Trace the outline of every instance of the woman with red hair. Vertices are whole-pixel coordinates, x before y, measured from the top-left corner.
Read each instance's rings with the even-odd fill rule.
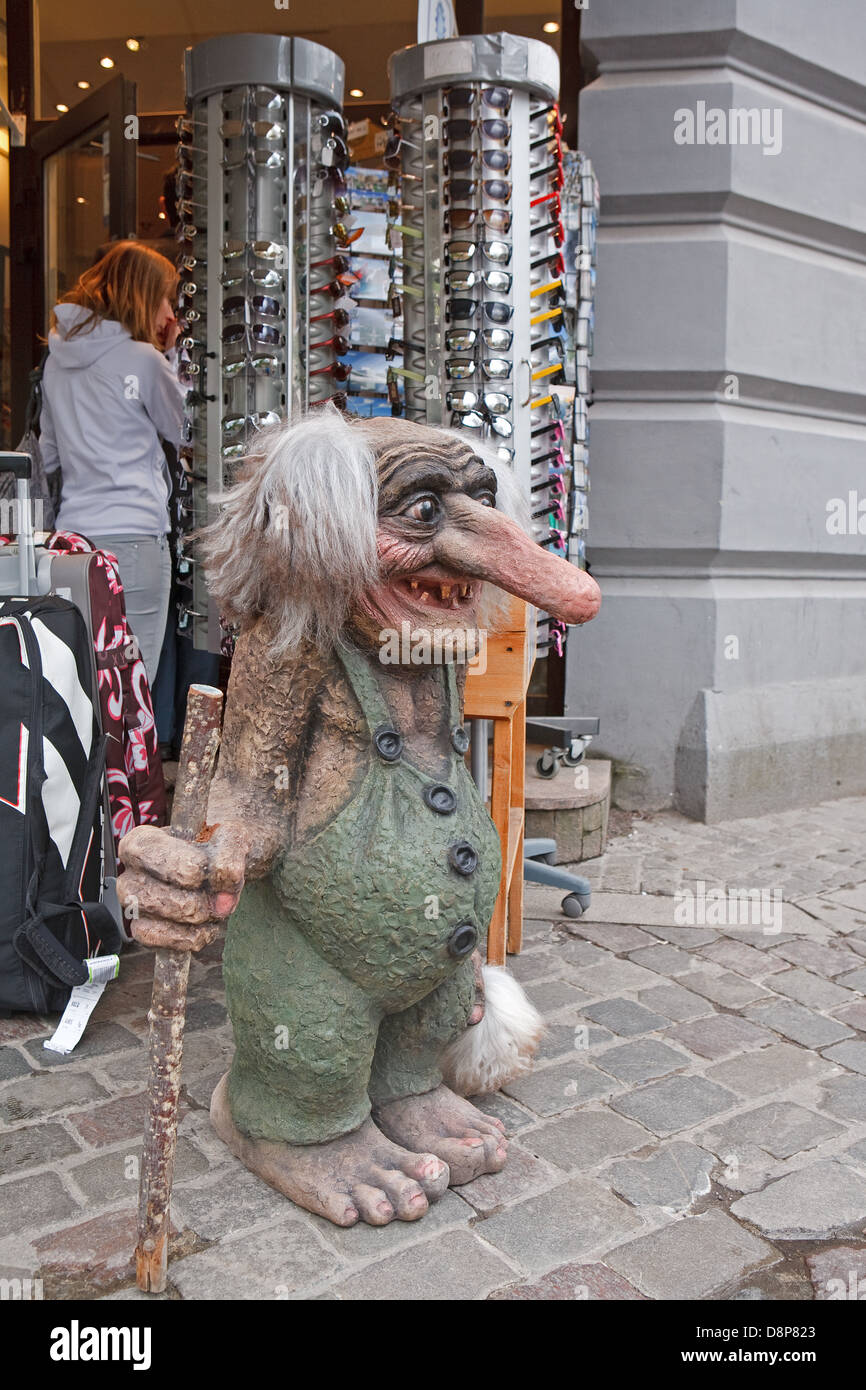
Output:
[[[54,307],[44,378],[40,441],[47,471],[62,469],[62,493],[57,528],[80,533],[117,557],[128,615],[151,685],[155,677],[168,609],[172,573],[168,544],[170,479],[161,440],[178,447],[183,414],[182,392],[167,354],[174,346],[179,330],[173,311],[179,273],[161,254],[131,241],[116,242]]]

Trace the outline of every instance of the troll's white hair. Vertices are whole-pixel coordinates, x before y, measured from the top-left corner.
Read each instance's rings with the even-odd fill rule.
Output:
[[[378,481],[375,449],[375,420],[354,425],[334,407],[328,407],[261,433],[240,468],[236,483],[217,498],[218,517],[200,533],[200,552],[208,574],[209,588],[223,616],[243,627],[264,616],[273,629],[276,654],[284,653],[307,637],[324,646],[335,642],[365,590],[378,579],[377,532]],[[528,530],[528,511],[510,469],[490,449],[472,446],[497,475],[497,508]],[[448,430],[442,432],[466,446],[466,436]]]

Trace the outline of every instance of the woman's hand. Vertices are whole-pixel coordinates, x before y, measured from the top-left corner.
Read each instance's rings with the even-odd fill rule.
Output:
[[[163,298],[158,311],[155,325],[156,335],[162,346],[163,351],[169,351],[174,347],[180,332],[180,324],[174,316],[172,308],[167,298]]]

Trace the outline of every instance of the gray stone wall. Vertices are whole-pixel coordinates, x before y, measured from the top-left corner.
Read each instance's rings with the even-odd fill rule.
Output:
[[[600,617],[569,640],[567,713],[599,712],[603,725],[594,749],[617,763],[616,801],[630,808],[670,806],[709,821],[866,791],[866,6],[851,0],[591,0],[581,19],[584,57],[598,71],[581,95],[580,143],[597,168],[602,192],[591,440],[590,559],[605,596]],[[762,143],[730,143],[730,109],[765,111]],[[846,503],[841,535],[832,533],[832,498]],[[682,111],[693,112],[695,143],[677,143],[674,132],[688,133]],[[698,129],[710,137],[726,143],[697,143]]]

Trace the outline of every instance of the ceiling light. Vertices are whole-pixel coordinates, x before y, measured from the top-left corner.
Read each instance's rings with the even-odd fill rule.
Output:
[[[141,40],[137,38],[131,37],[125,41],[126,47],[130,52],[138,52],[141,48]]]
[[[62,103],[56,104],[56,110],[60,113],[66,113],[69,109],[68,105]]]
[[[87,204],[87,199],[82,196],[78,196],[75,200],[77,204],[82,205]]]
[[[82,90],[86,90],[90,88],[90,82],[85,80],[81,80],[77,82],[77,87]]]
[[[361,98],[365,95],[363,89],[357,88],[357,87],[349,90],[349,96],[355,98]]]
[[[100,59],[100,66],[106,69],[114,68],[114,60],[109,57],[104,57]]]
[[[558,33],[561,25],[556,21],[549,21],[544,23],[543,30],[545,33],[552,34]]]

